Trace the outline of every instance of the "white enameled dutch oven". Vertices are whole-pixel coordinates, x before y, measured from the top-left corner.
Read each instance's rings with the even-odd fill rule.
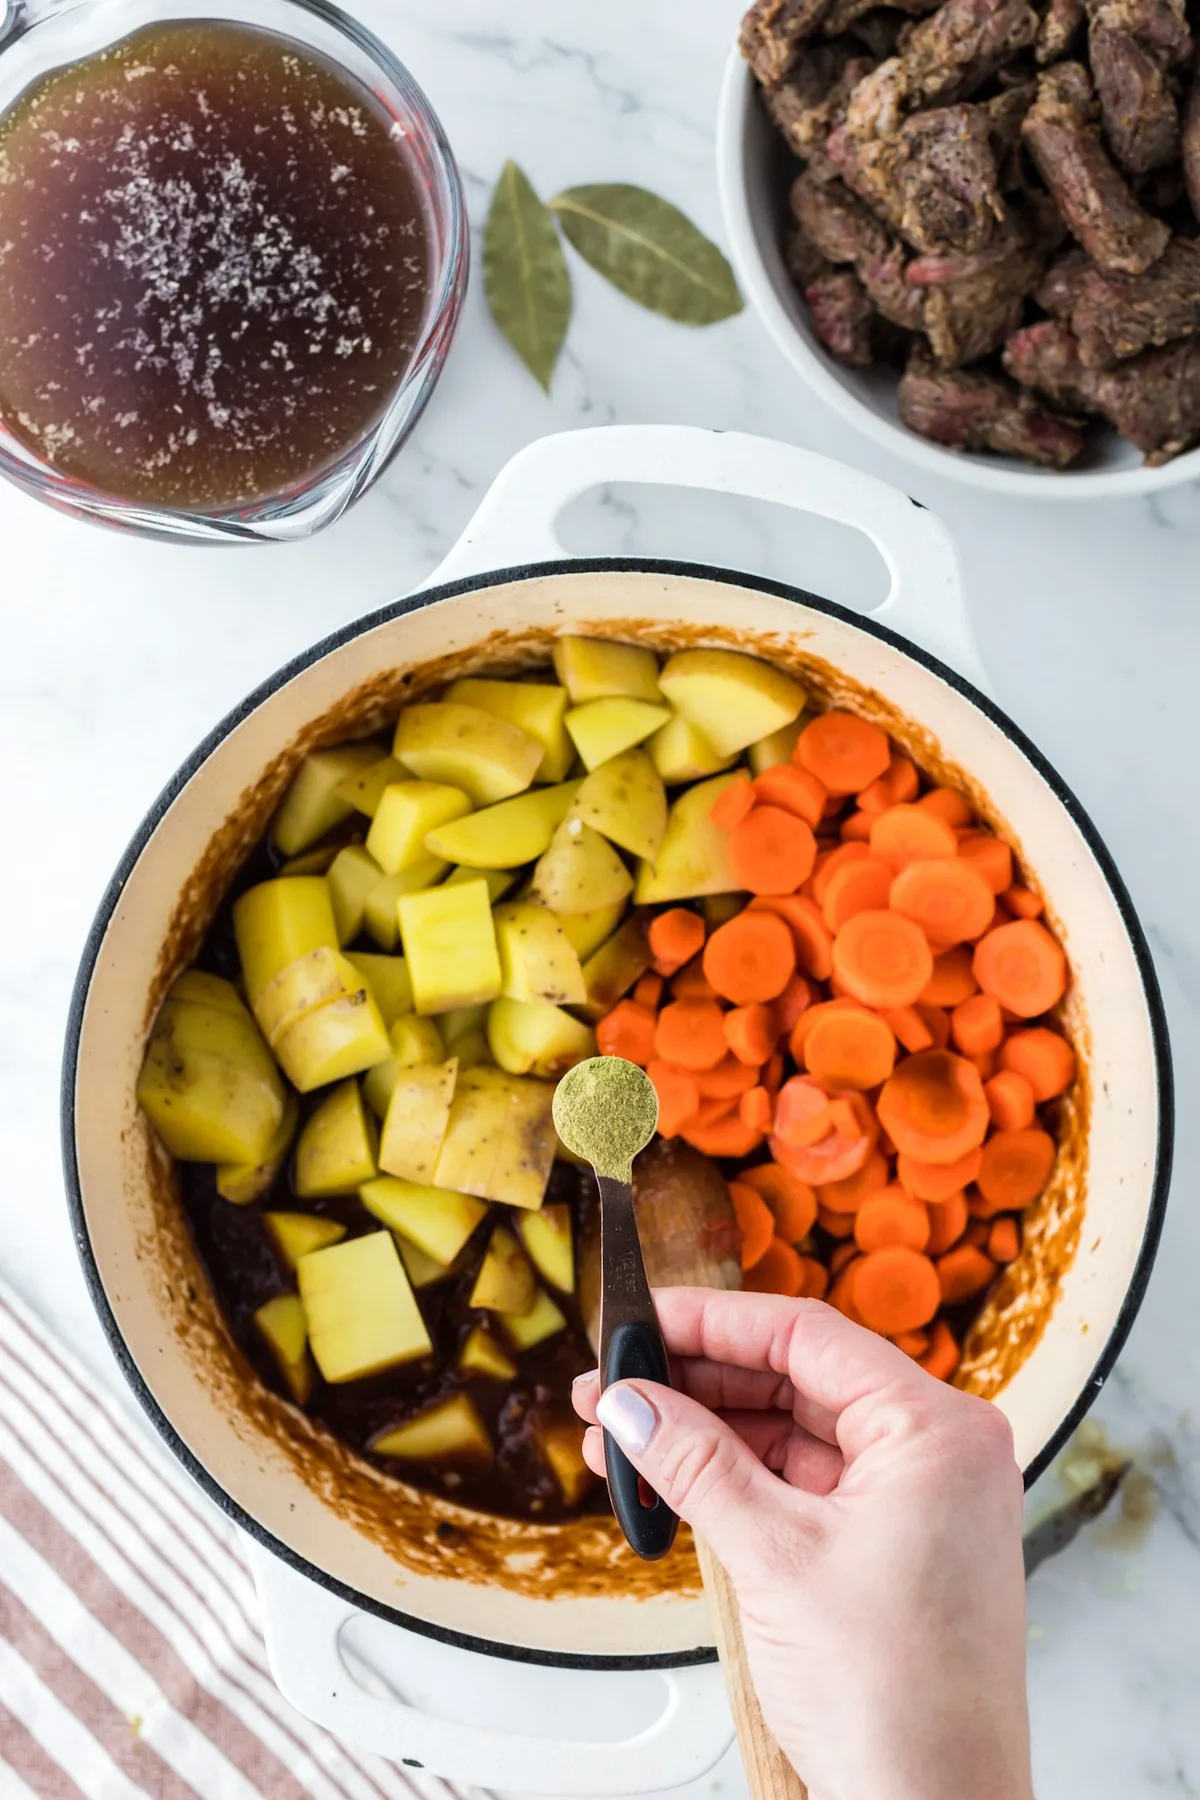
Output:
[[[634,1562],[608,1519],[545,1527],[487,1519],[410,1489],[353,1458],[254,1380],[224,1331],[175,1199],[170,1169],[134,1106],[134,1085],[148,1028],[165,987],[193,954],[214,908],[306,750],[374,728],[409,696],[466,669],[527,664],[559,633],[607,634],[657,645],[715,643],[757,652],[795,670],[817,694],[877,717],[935,773],[966,785],[984,814],[1011,837],[1067,948],[1074,976],[1065,1011],[1084,1069],[1054,1178],[1028,1226],[1024,1247],[968,1343],[963,1378],[1006,1411],[1024,1470],[1039,1472],[1089,1405],[1125,1338],[1145,1287],[1165,1203],[1171,1147],[1170,1065],[1162,1008],[1143,936],[1111,859],[1080,806],[1039,753],[985,696],[946,533],[926,509],[875,480],[793,447],[690,429],[630,427],[581,431],[531,445],[502,473],[458,546],[425,589],[347,628],[282,669],[214,730],[157,800],[111,883],[86,949],[71,1016],[64,1080],[64,1156],[75,1230],[97,1309],[133,1389],[176,1455],[251,1539],[274,1671],[290,1699],[344,1737],[460,1780],[525,1791],[610,1796],[685,1782],[713,1763],[731,1731],[711,1667],[713,1635],[687,1546],[661,1565]],[[565,561],[553,525],[572,498],[615,480],[679,485],[776,501],[860,528],[882,552],[892,580],[886,602],[865,618],[805,592],[717,568],[630,559]],[[494,1658],[590,1670],[665,1669],[669,1696],[659,1716],[622,1743],[538,1736],[496,1723],[469,1723],[352,1678],[338,1645],[342,1625],[363,1613]]]

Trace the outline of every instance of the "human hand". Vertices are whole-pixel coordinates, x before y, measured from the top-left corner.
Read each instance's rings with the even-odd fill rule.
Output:
[[[602,1422],[655,1490],[711,1546],[737,1590],[748,1657],[763,1716],[815,1800],[1032,1800],[1026,1686],[1021,1480],[1006,1419],[993,1405],[933,1380],[900,1350],[818,1302],[700,1289],[662,1289],[654,1296],[677,1387],[625,1381],[600,1394],[596,1373],[575,1382],[574,1406],[589,1425],[583,1452],[593,1471],[603,1474]]]

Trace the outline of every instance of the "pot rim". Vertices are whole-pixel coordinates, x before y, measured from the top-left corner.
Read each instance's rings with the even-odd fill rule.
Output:
[[[359,636],[435,602],[508,584],[569,573],[645,573],[687,577],[748,588],[808,607],[878,639],[925,667],[988,718],[1039,774],[1079,830],[1101,870],[1130,942],[1147,1010],[1154,1053],[1158,1116],[1155,1167],[1143,1240],[1120,1311],[1081,1392],[1046,1445],[1022,1476],[1027,1489],[1044,1471],[1088,1411],[1125,1345],[1148,1285],[1163,1227],[1173,1159],[1174,1097],[1171,1051],[1165,1009],[1147,940],[1128,891],[1102,836],[1071,788],[1026,734],[988,697],[939,658],[872,617],[789,584],[711,564],[636,556],[549,559],[497,569],[417,590],[347,624],[289,660],[255,688],[214,726],[160,791],[127,846],[103,894],[84,945],[69,1007],[60,1086],[61,1151],[70,1221],[88,1292],[110,1347],[141,1408],[178,1461],[229,1520],[303,1576],[357,1608],[411,1632],[467,1650],[525,1664],[602,1671],[662,1670],[712,1662],[718,1653],[711,1647],[643,1655],[593,1656],[507,1644],[433,1624],[358,1592],[291,1549],[234,1500],[180,1438],[134,1361],[106,1293],[91,1244],[77,1162],[74,1123],[82,1021],[99,952],[115,908],[152,835],[180,793],[230,733],[292,679]]]

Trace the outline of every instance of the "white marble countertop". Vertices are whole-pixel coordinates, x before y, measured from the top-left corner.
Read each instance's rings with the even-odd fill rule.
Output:
[[[1200,1795],[1200,1452],[1192,1413],[1200,1376],[1195,1283],[1200,1254],[1198,1109],[1200,1009],[1195,687],[1200,664],[1200,493],[1187,487],[1154,500],[1090,507],[1006,503],[909,473],[832,417],[788,372],[750,314],[700,334],[643,314],[575,263],[576,316],[551,399],[546,399],[496,335],[474,280],[454,354],[417,436],[371,495],[324,537],[290,548],[201,552],[124,539],[65,519],[0,485],[0,598],[7,649],[0,672],[0,732],[6,877],[0,885],[0,1117],[5,1176],[0,1192],[0,1271],[96,1366],[117,1379],[85,1294],[61,1198],[57,1120],[60,1040],[78,952],[109,873],[155,792],[216,719],[293,652],[424,578],[457,536],[491,478],[516,448],[548,431],[616,421],[690,422],[789,439],[866,468],[911,490],[946,519],[960,548],[975,629],[996,694],[1073,785],[1117,856],[1152,942],[1170,1016],[1181,1105],[1174,1189],[1163,1248],[1138,1326],[1096,1411],[1122,1443],[1145,1448],[1162,1433],[1178,1461],[1158,1477],[1163,1505],[1144,1543],[1121,1552],[1084,1539],[1031,1585],[1031,1684],[1040,1795]],[[593,9],[540,0],[503,8],[494,0],[363,0],[357,10],[393,44],[431,96],[461,160],[476,241],[493,178],[511,154],[545,193],[577,181],[625,179],[656,187],[719,238],[712,127],[720,72],[739,11],[738,0],[692,0],[687,8],[614,0]],[[757,570],[859,605],[882,596],[883,569],[863,539],[764,507],[621,490],[579,504],[569,523],[573,550],[646,552]],[[741,1775],[731,1758],[695,1791],[740,1791]]]

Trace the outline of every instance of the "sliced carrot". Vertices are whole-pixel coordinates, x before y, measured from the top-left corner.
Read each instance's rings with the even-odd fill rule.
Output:
[[[773,1122],[773,1099],[763,1086],[756,1086],[742,1095],[739,1102],[738,1116],[745,1125],[757,1131],[765,1133],[771,1130]]]
[[[853,1213],[839,1213],[831,1209],[819,1207],[817,1223],[825,1232],[836,1239],[844,1240],[852,1238],[853,1230]]]
[[[871,837],[871,828],[873,819],[878,816],[860,811],[852,812],[840,825],[840,835],[843,845],[858,842],[868,845]]]
[[[601,1054],[619,1056],[644,1067],[655,1055],[656,1022],[653,1013],[626,998],[618,1002],[609,1014],[599,1022],[596,1028],[597,1047]]]
[[[689,1129],[692,1123],[703,1128],[737,1118],[739,1113],[740,1096],[710,1096],[706,1097],[702,1095],[697,1112],[693,1121],[689,1121]]]
[[[772,1155],[802,1180],[814,1186],[842,1180],[857,1173],[870,1156],[877,1132],[873,1116],[859,1094],[842,1095],[861,1128],[861,1135],[856,1136],[835,1126],[813,1145],[792,1145],[777,1134],[770,1139]],[[855,1103],[860,1102],[865,1119],[859,1113]]]
[[[871,854],[889,862],[897,872],[912,863],[930,859],[947,859],[956,857],[958,846],[952,829],[933,813],[912,804],[897,804],[874,818],[870,833]]]
[[[780,1294],[790,1297],[799,1297],[804,1289],[806,1278],[804,1260],[791,1246],[777,1238],[771,1241],[762,1255],[744,1274],[742,1286],[745,1291]]]
[[[957,843],[957,853],[960,859],[978,873],[994,895],[999,895],[1012,885],[1012,855],[1010,847],[992,834],[978,831],[965,834]]]
[[[942,1007],[953,1007],[978,991],[978,985],[971,969],[972,951],[965,946],[955,946],[935,956],[931,979],[919,998],[922,1003]]]
[[[835,1244],[829,1256],[829,1274],[835,1277],[851,1262],[861,1254],[852,1236]]]
[[[1039,1105],[1064,1092],[1075,1081],[1076,1059],[1072,1046],[1061,1034],[1047,1027],[1035,1027],[1012,1033],[1001,1048],[999,1059],[1002,1070],[1011,1070],[1023,1076],[1032,1089],[1035,1100]]]
[[[776,1036],[788,1035],[812,1001],[814,990],[807,977],[797,974],[791,978],[783,992],[771,1005],[770,1009],[775,1025]]]
[[[880,1015],[901,1045],[908,1053],[915,1053],[934,1046],[934,1040],[931,1032],[915,1006],[881,1010]]]
[[[796,1245],[808,1234],[816,1221],[818,1205],[815,1190],[776,1162],[767,1162],[741,1172],[738,1179],[758,1192],[774,1213],[776,1234],[787,1242]]]
[[[922,1000],[917,1002],[916,1009],[932,1038],[934,1049],[945,1049],[950,1041],[950,1015],[943,1007],[929,1004]]]
[[[1020,1236],[1018,1226],[1014,1219],[1006,1216],[996,1219],[990,1227],[987,1246],[988,1253],[994,1261],[1000,1264],[1006,1264],[1015,1260],[1020,1253]]]
[[[923,932],[915,923],[888,909],[858,912],[841,927],[833,942],[833,971],[848,992],[868,1007],[890,1008],[914,1003],[928,983],[932,972],[932,954]]]
[[[756,897],[748,903],[747,912],[770,911],[787,923],[793,937],[796,963],[802,971],[817,981],[828,980],[832,972],[832,937],[820,911],[812,899],[801,895]]]
[[[981,1082],[985,1083],[992,1078],[997,1068],[996,1052],[992,1050],[968,1055],[966,1059],[974,1066],[979,1075]]]
[[[697,955],[682,967],[671,979],[671,991],[675,1000],[712,1000],[716,998],[716,991],[704,975],[702,955]]]
[[[705,924],[700,915],[682,907],[676,907],[659,914],[649,923],[648,940],[650,949],[660,973],[671,975],[702,950],[705,938]],[[732,787],[725,792],[737,791]]]
[[[805,1255],[801,1257],[803,1273],[800,1297],[820,1300],[825,1298],[829,1284],[829,1273],[821,1262],[811,1256]]]
[[[1044,903],[1040,896],[1021,884],[1015,883],[1003,892],[1001,897],[1010,912],[1017,918],[1031,919],[1040,917],[1044,910]]]
[[[963,1237],[962,1241],[965,1245],[986,1251],[991,1229],[991,1222],[980,1218],[971,1218]]]
[[[930,1259],[918,1251],[903,1245],[891,1245],[867,1253],[853,1268],[853,1301],[865,1324],[876,1331],[888,1335],[918,1329],[928,1323],[937,1311],[940,1297],[938,1272]]]
[[[935,787],[922,796],[917,803],[921,808],[934,814],[954,829],[969,827],[974,816],[971,808],[965,798],[950,788]]]
[[[815,1024],[805,1040],[805,1059],[808,1070],[816,1080],[832,1087],[866,1090],[879,1085],[891,1075],[895,1063],[896,1045],[894,1035],[882,1018],[866,1009],[845,1008],[825,1013]]]
[[[942,1202],[974,1181],[978,1172],[983,1149],[976,1147],[950,1162],[939,1164],[922,1161],[901,1153],[897,1160],[897,1171],[900,1182],[915,1198],[934,1203]]]
[[[880,859],[869,856],[848,863],[835,872],[825,889],[822,913],[831,931],[836,932],[856,913],[867,910],[879,910],[888,908],[892,879],[891,865]]]
[[[851,842],[841,844],[836,848],[819,856],[813,875],[813,899],[818,906],[822,906],[829,883],[837,872],[850,862],[866,859],[869,855],[869,849],[864,843]]]
[[[813,719],[799,734],[793,759],[821,781],[831,795],[856,794],[886,772],[891,760],[891,746],[887,735],[881,728],[845,711],[833,710]]]
[[[785,1070],[785,1061],[783,1055],[777,1051],[768,1060],[762,1071],[762,1083],[772,1095],[777,1094],[782,1086]]]
[[[989,931],[977,944],[972,964],[975,977],[983,991],[991,994],[1010,1012],[1021,1018],[1030,1018],[1049,1010],[1062,997],[1067,985],[1066,959],[1061,947],[1038,920],[1018,920]]]
[[[664,984],[662,976],[649,969],[639,979],[632,990],[631,997],[636,1004],[652,1012],[656,1010],[661,1002]]]
[[[695,1071],[694,1078],[701,1098],[738,1099],[758,1083],[758,1070],[740,1062],[731,1055],[726,1055],[713,1069]]]
[[[857,795],[859,808],[868,813],[877,813],[896,803],[905,803],[915,800],[919,791],[919,779],[915,766],[909,758],[894,750],[887,770]]]
[[[738,1159],[752,1154],[763,1143],[763,1133],[746,1126],[735,1113],[710,1124],[702,1121],[690,1121],[680,1130],[680,1137],[704,1154],[717,1159]]]
[[[989,927],[995,908],[994,897],[977,871],[953,855],[911,862],[897,874],[890,887],[888,905],[919,925],[931,943],[949,946],[977,938]]]
[[[941,1255],[960,1240],[967,1228],[970,1216],[965,1196],[960,1189],[939,1203],[927,1206],[930,1222],[930,1233],[927,1249],[931,1256]]]
[[[724,1015],[724,1028],[727,1042],[732,1053],[739,1061],[758,1069],[772,1053],[778,1033],[774,1011],[764,1003],[755,1003],[733,1009]]]
[[[660,1059],[653,1059],[648,1062],[646,1071],[655,1087],[659,1104],[658,1133],[668,1139],[677,1136],[683,1124],[695,1117],[700,1105],[700,1096],[694,1078],[690,1073]]]
[[[927,1207],[913,1200],[900,1188],[888,1187],[866,1198],[855,1214],[855,1241],[861,1250],[868,1252],[894,1244],[901,1244],[918,1251],[926,1249],[930,1236],[930,1221]]]
[[[730,831],[742,821],[754,808],[757,798],[753,785],[746,781],[737,781],[722,790],[710,811],[710,817],[714,825],[726,832]]]
[[[1004,1038],[1004,1027],[999,1003],[989,994],[977,994],[957,1005],[951,1013],[951,1033],[957,1048],[965,1055],[974,1057],[996,1050]]]
[[[892,1338],[892,1342],[906,1354],[915,1360],[925,1355],[929,1348],[930,1340],[929,1334],[922,1330],[899,1333]]]
[[[822,783],[805,769],[791,762],[765,771],[755,779],[752,785],[758,803],[777,807],[795,814],[815,830],[821,819],[828,795]]]
[[[729,1194],[741,1236],[741,1265],[744,1271],[753,1268],[766,1252],[776,1232],[773,1213],[761,1195],[753,1188],[735,1179],[729,1183]]]
[[[722,1010],[714,1000],[676,1001],[663,1008],[654,1031],[654,1050],[657,1056],[689,1071],[710,1070],[723,1060],[727,1053]]]
[[[703,957],[704,975],[717,993],[737,1006],[770,1001],[782,993],[794,972],[796,959],[793,937],[786,923],[774,913],[747,909],[716,929],[709,938]]]
[[[996,1266],[984,1251],[965,1243],[957,1246],[938,1258],[935,1267],[940,1292],[941,1304],[953,1306],[972,1298],[989,1286],[996,1273]]]
[[[1015,1211],[1029,1204],[1041,1194],[1046,1185],[1055,1161],[1057,1147],[1053,1138],[1038,1127],[1028,1127],[1016,1130],[995,1132],[984,1146],[977,1182],[980,1193],[991,1205]]]
[[[775,806],[757,805],[730,831],[726,843],[726,855],[730,871],[738,887],[757,895],[791,895],[811,873],[816,855],[816,840],[809,824],[794,813]]]
[[[1026,1078],[1014,1070],[1002,1068],[984,1084],[992,1122],[1000,1130],[1016,1130],[1032,1124],[1035,1114],[1035,1101],[1033,1089]]]
[[[930,1328],[930,1345],[928,1350],[917,1359],[920,1366],[934,1378],[948,1382],[957,1370],[961,1356],[959,1347],[947,1323],[940,1318],[934,1320]]]
[[[828,1297],[828,1303],[857,1325],[865,1325],[864,1320],[855,1302],[854,1284],[857,1272],[864,1259],[857,1253],[847,1261],[832,1284]]]
[[[884,1085],[878,1101],[878,1119],[901,1154],[926,1162],[950,1164],[983,1142],[990,1120],[979,1074],[969,1062],[947,1051],[929,1050],[904,1060]]]
[[[800,1149],[816,1143],[830,1131],[832,1123],[828,1095],[816,1082],[805,1076],[796,1076],[787,1081],[779,1091],[775,1111],[775,1134],[789,1145]]]
[[[869,1196],[884,1189],[889,1181],[888,1163],[882,1154],[873,1149],[858,1171],[843,1179],[827,1182],[820,1186],[818,1193],[819,1204],[827,1211],[839,1214],[854,1214]]]

